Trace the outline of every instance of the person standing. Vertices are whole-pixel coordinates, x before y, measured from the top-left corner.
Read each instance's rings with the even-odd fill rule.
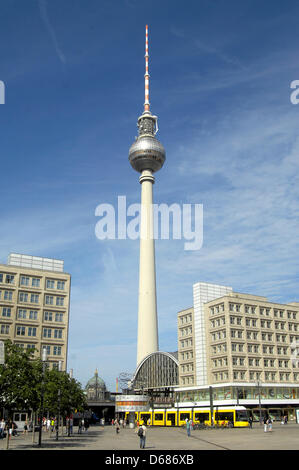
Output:
[[[272,431],[272,420],[270,416],[269,417],[267,421],[269,433],[270,432]]]
[[[0,438],[3,438],[4,436],[4,432],[6,424],[4,419],[3,417],[0,423]]]
[[[139,426],[138,433],[137,433],[140,439],[140,448],[144,449],[145,447],[146,437],[146,433],[147,429],[144,423],[143,424]]]
[[[25,434],[28,434],[28,422],[26,418],[24,425],[23,432],[23,434],[27,435]]]
[[[191,435],[191,422],[187,417],[186,422],[187,436],[190,437]]]
[[[267,432],[268,430],[268,420],[265,414],[264,418],[264,422],[263,420],[264,426],[264,432]]]
[[[248,420],[250,429],[252,429],[253,420],[252,416],[249,416]]]
[[[116,419],[115,422],[116,434],[118,434],[120,430],[120,425],[118,419]]]

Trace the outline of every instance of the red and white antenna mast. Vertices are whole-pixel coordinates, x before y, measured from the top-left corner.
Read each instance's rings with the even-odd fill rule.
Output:
[[[148,25],[146,25],[146,31],[145,50],[145,95],[144,112],[150,112],[149,93],[149,63],[148,44]]]

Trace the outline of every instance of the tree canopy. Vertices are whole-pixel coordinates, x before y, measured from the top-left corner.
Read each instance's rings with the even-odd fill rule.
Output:
[[[59,406],[60,413],[70,414],[72,410],[76,409],[82,412],[86,404],[85,396],[79,382],[72,378],[64,371],[50,370],[46,367],[43,372],[43,364],[40,358],[34,358],[34,349],[23,349],[9,340],[5,342],[5,364],[0,366],[0,406],[5,408],[11,414],[12,410],[21,410],[32,409],[36,411],[39,409],[41,401],[41,393],[44,392],[44,411],[49,411],[52,415],[57,415]]]

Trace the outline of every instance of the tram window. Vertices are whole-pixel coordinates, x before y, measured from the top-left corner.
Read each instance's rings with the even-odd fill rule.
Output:
[[[186,413],[182,412],[181,414],[180,412],[180,419],[182,420],[186,420],[187,418],[190,419],[190,413]]]
[[[194,420],[203,423],[204,421],[208,421],[209,419],[209,413],[203,413],[195,412],[194,416]]]
[[[14,416],[14,421],[20,421],[19,415],[20,417],[19,413],[15,413]]]
[[[163,420],[163,414],[161,413],[155,413],[155,420],[159,421]]]
[[[216,412],[215,415],[215,420],[218,421],[226,420],[227,421],[232,421],[233,423],[233,413],[231,412]]]
[[[246,410],[237,410],[236,413],[236,421],[247,421],[248,419],[248,411]]]
[[[141,413],[140,415],[140,419],[144,420],[148,420],[150,418],[150,414],[148,413]]]
[[[20,421],[25,421],[26,419],[26,415],[24,412],[22,415],[21,413],[21,417]]]

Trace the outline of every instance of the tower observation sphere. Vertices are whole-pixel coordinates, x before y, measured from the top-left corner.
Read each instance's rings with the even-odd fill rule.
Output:
[[[140,173],[144,170],[150,170],[151,172],[155,172],[161,169],[165,161],[166,156],[164,147],[155,137],[157,130],[157,117],[152,115],[149,111],[138,118],[138,125],[139,135],[130,148],[129,153],[129,160],[133,168]]]

